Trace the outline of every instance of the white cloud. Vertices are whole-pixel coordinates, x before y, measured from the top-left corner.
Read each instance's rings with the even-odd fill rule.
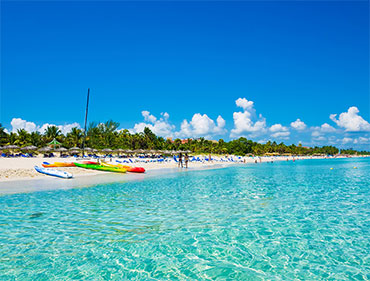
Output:
[[[280,124],[275,124],[273,125],[268,129],[272,132],[287,131],[288,131],[288,128],[283,126]]]
[[[282,139],[289,139],[290,132],[278,132],[271,134],[272,137]]]
[[[143,116],[145,121],[150,123],[148,123],[142,122],[134,125],[134,128],[129,130],[132,133],[136,133],[143,132],[145,128],[146,127],[147,127],[155,134],[159,136],[165,137],[169,137],[173,135],[173,131],[176,127],[168,122],[169,116],[170,115],[166,112],[161,114],[162,117],[158,119],[148,111],[142,111],[142,117]]]
[[[155,123],[157,119],[154,115],[151,115],[149,111],[142,111],[142,116],[143,116],[145,121],[152,123]]]
[[[288,139],[290,134],[289,129],[287,127],[283,126],[280,124],[273,124],[269,129],[270,132],[272,132],[271,137],[276,138],[284,139]]]
[[[215,135],[220,135],[226,133],[224,127],[226,123],[224,119],[220,115],[215,122],[205,114],[196,113],[193,116],[191,121],[189,122],[185,119],[182,123],[180,132],[175,133],[177,136],[186,137],[201,137],[199,136],[209,137]]]
[[[259,135],[266,132],[266,121],[261,114],[258,118],[256,122],[252,122],[255,116],[255,110],[253,106],[254,105],[253,101],[249,101],[244,98],[240,98],[236,100],[236,105],[244,110],[243,112],[233,112],[234,127],[231,131],[230,137],[237,137],[243,134],[248,134]]]
[[[76,122],[74,123],[63,125],[57,125],[57,127],[61,130],[62,134],[66,135],[68,133],[72,130],[72,128],[76,127],[80,129],[81,129],[80,124]]]
[[[340,141],[344,144],[351,143],[353,142],[353,139],[352,138],[345,137]]]
[[[327,139],[325,137],[321,136],[318,137],[314,139],[317,141],[324,141]]]
[[[58,125],[50,124],[46,123],[40,126],[37,126],[34,122],[30,122],[22,119],[20,118],[13,118],[11,122],[12,130],[12,132],[17,132],[18,129],[24,129],[28,132],[40,131],[38,132],[43,133],[44,133],[47,127],[50,126],[56,126],[60,129],[63,134],[70,132],[73,127],[77,127],[80,128],[80,126],[77,122],[70,124],[62,125]]]
[[[292,128],[293,128],[298,131],[302,131],[303,130],[307,128],[305,127],[307,127],[305,123],[298,118],[298,119],[290,124]]]
[[[50,126],[55,126],[60,129],[61,133],[65,135],[70,132],[72,128],[76,127],[80,129],[81,129],[80,124],[76,122],[74,123],[63,125],[58,125],[46,123],[41,126],[38,130],[41,134],[45,133],[45,130]]]
[[[358,143],[365,144],[369,144],[370,142],[370,138],[363,137],[359,137],[358,139]]]
[[[320,130],[322,131],[320,132],[326,133],[335,132],[336,130],[336,129],[327,123],[323,123],[325,124],[322,124]]]
[[[317,137],[321,135],[321,132],[319,131],[313,131],[311,135],[313,137]]]
[[[31,122],[29,122],[20,118],[13,118],[11,122],[12,129],[11,131],[15,133],[17,130],[22,129],[26,130],[28,132],[33,132],[37,130],[37,127],[35,123]]]
[[[360,116],[358,115],[359,111],[357,107],[353,106],[349,108],[347,112],[344,112],[339,115],[339,119],[336,119],[337,114],[332,114],[330,115],[330,119],[334,122],[340,127],[345,128],[345,131],[350,132],[370,131],[370,124]]]
[[[237,106],[242,108],[246,111],[250,111],[253,110],[254,101],[253,103],[253,101],[249,101],[245,98],[238,98],[235,102]]]

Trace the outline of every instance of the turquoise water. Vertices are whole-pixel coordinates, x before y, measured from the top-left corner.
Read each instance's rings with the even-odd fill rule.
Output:
[[[118,183],[66,190],[59,190],[0,196],[0,280],[69,280],[73,279],[98,280],[261,280],[370,280],[370,159],[338,159],[334,160],[311,160],[257,164],[214,170],[183,172],[149,179],[139,182]]]

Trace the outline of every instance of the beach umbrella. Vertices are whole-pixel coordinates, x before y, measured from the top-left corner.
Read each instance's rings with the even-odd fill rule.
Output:
[[[53,148],[57,147],[55,146],[60,146],[61,144],[62,143],[58,142],[55,138],[50,142],[47,144],[54,147]]]
[[[92,149],[92,152],[98,152],[98,149]]]
[[[15,149],[19,149],[19,146],[15,145],[6,145],[8,146],[4,146],[3,149],[7,149],[10,150]]]
[[[69,150],[63,147],[59,148],[54,150],[57,152],[65,152]]]
[[[36,146],[30,145],[32,146],[28,146],[21,148],[21,150],[26,151],[36,150],[38,148]]]
[[[68,150],[70,151],[74,151],[79,150],[81,149],[77,147],[73,147]]]
[[[114,150],[107,148],[100,150],[103,152],[111,152]]]
[[[51,148],[47,147],[42,147],[44,148],[41,148],[37,151],[42,152],[47,152],[51,151]]]
[[[84,150],[87,151],[92,151],[94,149],[87,147],[85,147]]]

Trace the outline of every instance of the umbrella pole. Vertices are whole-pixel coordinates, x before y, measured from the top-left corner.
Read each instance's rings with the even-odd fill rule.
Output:
[[[86,138],[86,132],[87,118],[88,112],[89,96],[90,90],[88,87],[87,100],[86,111],[85,116],[84,133],[84,135],[82,147],[82,157],[84,157],[85,142]]]

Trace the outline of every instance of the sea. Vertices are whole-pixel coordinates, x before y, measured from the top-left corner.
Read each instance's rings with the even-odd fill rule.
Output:
[[[349,158],[345,159],[319,159],[236,165],[220,169],[188,170],[161,174],[135,181],[98,184],[69,189],[51,189],[32,192],[0,195],[0,280],[370,280],[370,158]]]

